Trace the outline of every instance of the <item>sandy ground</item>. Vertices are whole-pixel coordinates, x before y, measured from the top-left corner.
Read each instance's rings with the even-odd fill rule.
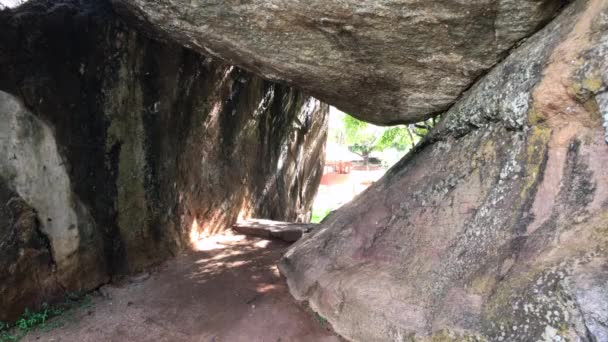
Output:
[[[281,242],[273,242],[236,235],[220,237],[207,241],[201,241],[199,251],[186,254],[169,261],[149,276],[135,277],[121,285],[107,285],[100,290],[104,295],[94,296],[92,307],[78,309],[68,323],[49,332],[32,332],[23,341],[211,341],[215,342],[226,341],[300,341],[333,342],[340,341],[323,322],[293,300],[289,293],[284,279],[280,277],[276,263],[288,245]]]

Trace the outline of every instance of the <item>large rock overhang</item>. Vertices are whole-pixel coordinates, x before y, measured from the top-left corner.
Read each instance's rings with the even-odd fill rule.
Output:
[[[112,0],[116,9],[128,20],[141,23],[142,28],[177,41],[197,51],[218,57],[270,79],[289,83],[365,121],[385,125],[420,121],[443,112],[477,79],[499,61],[516,43],[530,35],[556,15],[566,1],[545,0],[485,1],[404,0],[392,1],[262,0],[244,1],[186,0]]]

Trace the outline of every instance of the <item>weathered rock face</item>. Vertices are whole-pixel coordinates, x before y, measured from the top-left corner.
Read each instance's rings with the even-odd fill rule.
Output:
[[[0,257],[0,320],[10,319],[19,315],[25,307],[35,306],[45,299],[61,293],[63,286],[73,290],[94,287],[107,280],[101,232],[95,230],[95,222],[82,202],[73,194],[70,177],[62,159],[52,127],[28,111],[18,99],[0,90],[0,207]]]
[[[134,271],[165,259],[188,245],[191,238],[229,228],[239,215],[306,222],[322,170],[328,106],[295,90],[272,83],[174,44],[156,42],[134,31],[116,17],[107,1],[39,1],[33,0],[16,9],[0,11],[0,280],[0,320],[14,319],[23,309],[67,292],[95,288],[116,274]]]
[[[491,341],[599,341],[608,340],[608,229],[608,152],[601,117],[607,113],[602,102],[608,88],[608,1],[591,0],[576,2],[545,29],[535,35],[477,83],[446,115],[428,139],[361,196],[328,217],[319,229],[295,243],[279,265],[295,298],[309,301],[312,308],[328,320],[341,335],[355,341],[460,340],[476,337]]]
[[[117,9],[193,49],[222,58],[270,79],[282,80],[302,88],[315,96],[367,121],[379,124],[420,121],[445,110],[485,71],[497,63],[516,42],[531,34],[556,13],[565,1],[553,0],[452,1],[404,0],[391,1],[361,0],[328,1],[324,0],[270,0],[234,1],[196,0],[112,0]]]
[[[35,306],[46,297],[60,291],[58,285],[53,276],[53,261],[48,239],[40,230],[40,225],[36,211],[14,192],[7,188],[3,181],[0,184],[0,199],[4,205],[0,212],[0,232],[2,239],[0,243],[0,275],[2,275],[2,282],[0,282],[0,304],[2,308],[2,317],[15,317],[20,314],[23,306]],[[37,272],[33,277],[31,271]]]

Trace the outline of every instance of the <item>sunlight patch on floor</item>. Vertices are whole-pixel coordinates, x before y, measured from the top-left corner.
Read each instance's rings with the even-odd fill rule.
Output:
[[[267,284],[261,283],[263,284],[258,284],[256,287],[256,291],[259,293],[267,293],[271,291],[277,290],[279,287],[275,284]]]
[[[269,240],[261,240],[254,243],[255,248],[256,247],[263,248],[269,247],[267,246],[271,243],[270,242]]]
[[[276,277],[280,277],[280,272],[277,265],[271,265],[270,267],[272,272]]]
[[[205,237],[201,237],[193,241],[192,241],[194,249],[197,251],[208,251],[227,248],[232,243],[242,241],[246,237],[243,235],[220,234],[222,235],[216,235]]]

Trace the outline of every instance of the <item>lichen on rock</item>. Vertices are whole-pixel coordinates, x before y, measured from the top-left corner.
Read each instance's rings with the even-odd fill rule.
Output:
[[[595,96],[602,118],[603,126],[605,130],[605,140],[608,145],[608,92],[604,92]]]

